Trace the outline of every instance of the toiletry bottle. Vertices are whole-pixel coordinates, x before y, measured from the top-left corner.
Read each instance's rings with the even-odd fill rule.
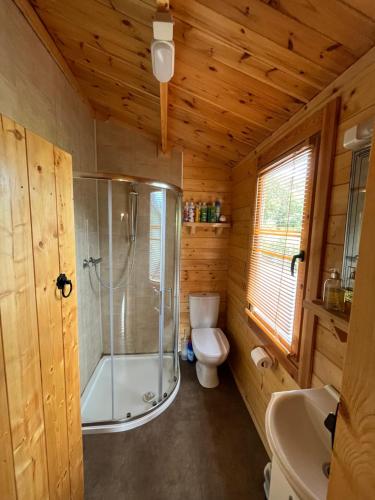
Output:
[[[189,206],[189,222],[194,222],[195,216],[195,205],[193,200],[191,200]]]
[[[189,340],[187,348],[187,353],[188,361],[192,363],[195,359],[194,351],[193,350],[192,342],[193,341]]]
[[[183,219],[184,222],[188,222],[189,220],[189,205],[188,201],[186,201],[184,206]]]
[[[323,299],[325,309],[340,311],[344,311],[344,296],[345,292],[341,285],[340,275],[338,271],[334,269],[330,269],[330,278],[327,279],[324,284]]]
[[[200,219],[201,205],[199,201],[197,204],[196,202],[195,209],[195,222],[200,222]]]
[[[212,202],[211,207],[210,217],[209,222],[214,223],[216,222],[216,209],[215,202]]]
[[[215,208],[216,222],[218,222],[220,221],[221,209],[221,202],[218,198],[215,203]]]
[[[201,207],[200,221],[203,222],[207,222],[207,207],[206,202],[203,202],[202,206]]]
[[[212,208],[211,201],[209,198],[209,201],[207,203],[207,218],[206,222],[211,222],[211,210]]]
[[[181,360],[186,361],[188,358],[188,341],[187,339],[183,339],[181,345]]]

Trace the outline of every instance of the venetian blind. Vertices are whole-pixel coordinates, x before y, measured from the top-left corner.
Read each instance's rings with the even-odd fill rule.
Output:
[[[305,146],[300,149],[268,167],[258,176],[256,206],[253,231],[253,240],[250,259],[248,290],[248,298],[250,313],[260,326],[264,326],[268,333],[274,336],[290,351],[292,345],[298,278],[298,263],[293,277],[291,273],[291,265],[292,257],[300,252],[301,238],[303,233],[308,190],[312,187],[311,182],[312,146]]]
[[[163,199],[161,191],[155,191],[150,194],[150,232],[149,255],[149,278],[151,281],[160,282],[160,266],[161,244],[161,216]]]

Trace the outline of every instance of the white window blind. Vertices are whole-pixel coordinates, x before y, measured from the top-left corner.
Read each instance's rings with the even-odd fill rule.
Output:
[[[163,199],[161,190],[150,193],[150,234],[149,257],[149,278],[151,281],[160,282],[160,266],[161,244],[161,223],[162,205]]]
[[[305,146],[268,167],[258,178],[256,205],[250,262],[248,288],[248,299],[251,317],[290,351],[295,327],[294,323],[298,280],[298,263],[293,277],[291,273],[291,265],[292,257],[300,252],[308,199],[311,198],[307,195],[312,188],[311,178],[312,146]]]

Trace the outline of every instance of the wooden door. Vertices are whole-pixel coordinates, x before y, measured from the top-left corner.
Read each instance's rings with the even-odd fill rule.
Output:
[[[71,156],[7,118],[0,115],[0,361],[0,499],[83,499],[82,439],[81,434],[75,283],[75,259]],[[56,277],[65,272],[73,282],[73,292],[66,300],[56,288]]]
[[[370,164],[366,192],[365,208],[364,212],[354,298],[350,322],[347,351],[344,368],[341,399],[337,424],[328,496],[332,500],[371,500],[375,498],[375,338],[375,233],[374,229],[375,213],[375,134],[370,157]]]

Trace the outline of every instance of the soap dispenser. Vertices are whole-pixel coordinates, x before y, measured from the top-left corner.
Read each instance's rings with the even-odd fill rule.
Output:
[[[324,286],[323,297],[324,307],[329,310],[344,311],[344,291],[341,285],[340,273],[334,268],[330,270],[330,277],[325,281]]]

